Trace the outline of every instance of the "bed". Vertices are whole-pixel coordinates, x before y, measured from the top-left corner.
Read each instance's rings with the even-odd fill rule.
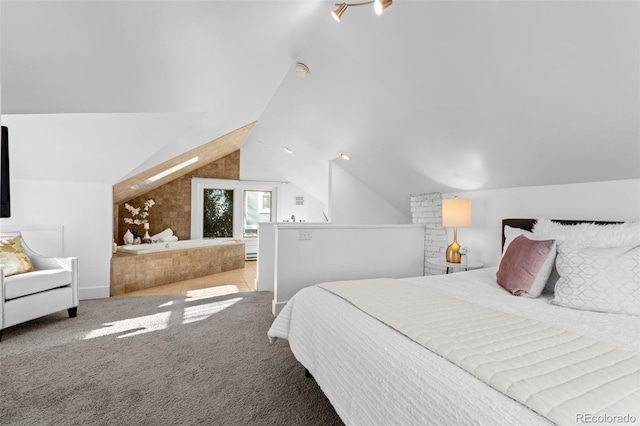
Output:
[[[640,304],[640,222],[625,223],[505,219],[503,223],[503,256],[498,266],[454,274],[411,278],[402,280],[362,280],[309,287],[297,292],[274,321],[268,333],[270,340],[287,339],[294,355],[315,379],[344,422],[349,425],[437,425],[449,424],[522,425],[606,423],[638,424],[640,393],[640,322],[636,310]],[[530,338],[528,344],[546,344],[544,349],[527,350],[520,356],[529,362],[533,355],[546,353],[544,373],[504,384],[499,376],[532,371],[538,364],[526,369],[507,368],[484,354],[465,354],[467,342],[449,342],[449,338],[459,332],[436,329],[439,321],[448,327],[471,311],[496,317],[496,336],[515,335],[501,340],[512,342],[529,333],[514,332],[512,324],[521,322],[568,338],[567,342],[587,342],[588,348],[602,348],[618,357],[606,368],[625,369],[575,373],[595,357],[585,354],[588,349],[575,348],[561,355],[553,353],[565,344],[548,343],[557,337]],[[622,281],[626,285],[611,292],[630,295],[622,300],[595,301],[596,306],[575,306],[573,299],[559,307],[568,280],[575,286],[575,274],[603,272],[597,268],[600,259],[614,259],[615,286]],[[545,259],[526,294],[497,283],[498,273],[505,275],[521,242],[550,246]],[[469,329],[479,347],[488,347],[500,358],[501,352],[492,348],[502,345],[484,330]],[[550,376],[557,381],[537,394],[524,394],[517,386]],[[596,393],[594,401],[582,401],[579,395]],[[472,315],[471,325],[462,323],[460,327],[482,326]],[[568,364],[560,368],[552,364],[558,357]],[[570,263],[582,256],[583,268]],[[501,371],[487,375],[487,366]],[[373,293],[374,287],[380,287],[381,293]],[[519,348],[527,348],[521,344],[509,343]],[[478,367],[477,358],[486,363]],[[423,323],[411,322],[414,316]],[[549,283],[557,281],[555,290]],[[603,270],[612,271],[610,264]]]

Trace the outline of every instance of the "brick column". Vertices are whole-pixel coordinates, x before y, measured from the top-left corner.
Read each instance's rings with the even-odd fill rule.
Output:
[[[427,258],[434,257],[444,257],[447,245],[447,237],[446,230],[442,225],[442,193],[430,193],[426,194],[411,194],[411,204],[412,222],[415,224],[424,224],[425,228],[425,236],[424,253],[425,259],[424,274],[429,275],[442,274],[442,269],[431,267],[426,261]]]

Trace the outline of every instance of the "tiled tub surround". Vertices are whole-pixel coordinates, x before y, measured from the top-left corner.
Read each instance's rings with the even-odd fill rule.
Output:
[[[231,241],[226,243],[201,247],[142,254],[132,254],[119,252],[113,255],[111,261],[111,272],[110,295],[115,296],[128,292],[144,289],[236,269],[244,268],[245,262],[245,248],[242,242]]]

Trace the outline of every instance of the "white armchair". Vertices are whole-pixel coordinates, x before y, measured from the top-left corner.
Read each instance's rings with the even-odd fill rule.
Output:
[[[44,257],[32,251],[23,240],[23,247],[24,251],[30,259],[33,266],[33,271],[5,277],[2,265],[0,265],[0,288],[1,292],[0,309],[0,341],[4,329],[27,321],[67,309],[70,317],[77,317],[78,297],[78,291],[77,287],[78,279],[77,258]],[[21,236],[19,232],[13,232],[0,235],[2,239]]]

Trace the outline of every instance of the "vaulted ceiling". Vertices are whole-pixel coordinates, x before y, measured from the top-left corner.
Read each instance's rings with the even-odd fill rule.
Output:
[[[368,7],[349,8],[339,24],[329,16],[335,2],[319,1],[1,1],[1,112],[20,118],[34,114],[62,114],[69,122],[66,135],[49,134],[48,143],[75,141],[76,153],[87,161],[123,152],[115,166],[77,171],[77,179],[117,182],[253,122],[258,122],[242,148],[242,178],[292,181],[319,199],[326,200],[328,162],[335,161],[340,152],[349,152],[353,161],[338,164],[393,205],[404,205],[409,193],[602,181],[640,177],[640,5],[634,1],[522,1],[398,0],[379,17]],[[105,117],[123,117],[100,133],[85,124]],[[303,62],[312,70],[306,78],[295,73],[295,62]],[[147,134],[136,123],[153,118]],[[291,147],[293,154],[284,153],[283,146]]]

